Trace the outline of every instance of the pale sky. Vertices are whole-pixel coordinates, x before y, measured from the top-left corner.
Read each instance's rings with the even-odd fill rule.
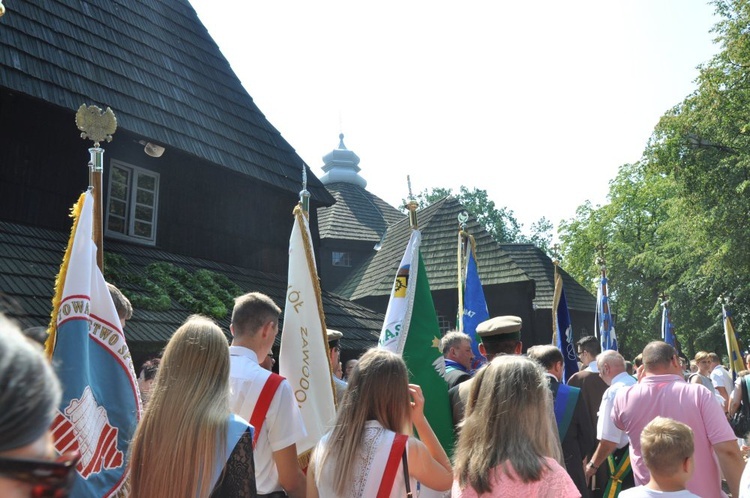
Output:
[[[703,0],[538,0],[534,2],[413,0],[366,2],[354,0],[276,0],[270,1],[190,0],[257,106],[320,178],[323,156],[338,146],[338,133],[344,132],[346,146],[360,157],[361,174],[368,182],[367,189],[395,206],[407,195],[406,174],[410,175],[414,193],[433,187],[486,189],[497,205],[509,207],[526,229],[543,215],[556,224],[575,215],[576,208],[588,199],[597,205],[605,202],[609,184],[620,165],[638,160],[660,116],[694,90],[698,64],[707,62],[719,49],[713,42],[714,9]]]

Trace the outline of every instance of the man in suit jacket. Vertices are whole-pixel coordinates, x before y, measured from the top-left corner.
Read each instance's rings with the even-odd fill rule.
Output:
[[[604,393],[608,387],[599,375],[596,358],[601,351],[601,347],[597,338],[593,336],[586,336],[577,341],[577,351],[579,359],[586,368],[576,373],[569,378],[567,385],[579,388],[590,418],[593,427],[597,427],[598,413]],[[608,472],[605,465],[597,469],[593,483],[593,497],[597,498],[602,496],[608,481]]]
[[[561,352],[557,347],[550,345],[532,346],[527,352],[528,356],[541,364],[547,373],[549,387],[553,394],[555,417],[557,421],[565,463],[567,471],[583,498],[588,498],[590,493],[587,487],[583,463],[584,457],[590,457],[596,445],[595,429],[592,424],[583,399],[580,395],[580,389],[561,384],[563,373],[563,357]]]
[[[449,389],[471,378],[472,377],[471,368],[473,358],[473,354],[470,336],[460,331],[450,331],[441,339],[441,350],[445,359],[445,363],[446,367],[444,377],[448,384]]]

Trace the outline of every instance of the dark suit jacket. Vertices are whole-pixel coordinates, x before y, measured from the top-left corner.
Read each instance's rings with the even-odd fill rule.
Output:
[[[581,395],[589,415],[590,419],[595,430],[598,418],[598,413],[603,395],[608,386],[601,378],[597,372],[584,370],[576,373],[568,380],[567,384],[581,389]],[[600,497],[609,479],[607,465],[602,464],[596,474],[596,481],[597,491],[592,494]]]
[[[447,371],[443,376],[448,384],[448,388],[450,389],[459,384],[471,378],[471,374],[463,371],[459,369],[454,368]]]
[[[583,498],[589,497],[582,460],[584,456],[591,457],[596,447],[596,429],[592,424],[583,399],[582,395],[579,395],[574,410],[572,420],[565,436],[561,442],[563,454],[567,471]],[[560,383],[555,379],[548,377],[549,386],[555,399],[556,398]]]

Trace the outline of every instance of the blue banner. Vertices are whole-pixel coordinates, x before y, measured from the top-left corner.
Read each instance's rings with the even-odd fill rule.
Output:
[[[563,286],[562,278],[559,273],[556,273],[555,280],[554,308],[556,329],[556,345],[562,353],[564,358],[563,367],[563,378],[566,383],[571,376],[578,372],[578,359],[572,333],[572,328],[570,316]]]
[[[607,279],[603,276],[600,281],[597,294],[597,323],[602,351],[609,350],[616,350],[618,349],[615,331],[609,304],[609,299],[607,293]]]
[[[670,317],[669,309],[666,302],[662,304],[663,308],[661,332],[663,341],[675,347],[676,347],[675,337],[674,332],[674,328],[672,323]]]
[[[121,489],[126,479],[128,446],[140,415],[140,400],[132,361],[121,324],[102,274],[96,264],[96,247],[92,239],[93,213],[93,197],[88,192],[81,197],[77,207],[80,211],[68,251],[61,270],[62,288],[57,288],[56,325],[50,339],[53,343],[52,361],[63,388],[63,397],[52,427],[54,446],[60,454],[78,451],[81,455],[71,496],[98,498],[115,496]]]
[[[464,307],[462,315],[462,326],[463,332],[470,336],[472,340],[471,342],[474,359],[471,367],[476,370],[488,361],[479,351],[478,346],[481,341],[476,334],[476,329],[479,324],[489,319],[489,315],[485,297],[479,275],[474,255],[474,251],[470,247],[468,256],[464,294]]]

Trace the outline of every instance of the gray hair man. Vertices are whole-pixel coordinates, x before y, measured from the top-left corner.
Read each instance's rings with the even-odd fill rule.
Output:
[[[473,355],[470,336],[460,331],[450,331],[441,339],[441,350],[445,359],[446,370],[443,376],[448,383],[449,389],[471,378],[472,377],[471,370]]]
[[[596,436],[599,442],[594,454],[586,467],[586,477],[589,478],[595,474],[601,465],[611,457],[610,465],[608,465],[610,486],[616,486],[621,485],[621,489],[628,489],[635,486],[630,468],[628,438],[624,431],[615,426],[611,418],[612,410],[616,394],[622,388],[632,386],[637,380],[627,373],[625,359],[617,351],[607,350],[597,356],[596,361],[600,377],[609,386],[604,392],[599,409]],[[610,470],[614,468],[614,473]]]

